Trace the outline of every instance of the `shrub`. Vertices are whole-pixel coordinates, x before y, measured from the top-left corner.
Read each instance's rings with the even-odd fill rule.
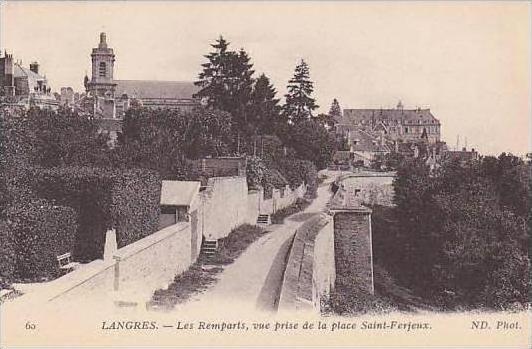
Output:
[[[129,170],[120,172],[104,169],[81,167],[59,167],[50,169],[35,169],[33,188],[37,195],[62,205],[73,207],[79,215],[79,226],[76,236],[76,246],[74,250],[76,260],[87,261],[103,257],[106,229],[116,228],[118,247],[122,247],[138,240],[158,230],[159,207],[161,183],[159,177],[153,172],[146,170]]]
[[[6,212],[7,220],[6,229],[13,234],[11,240],[8,236],[7,241],[13,242],[14,250],[16,257],[14,272],[18,278],[34,280],[45,278],[52,278],[58,276],[59,272],[56,256],[72,251],[74,247],[74,240],[77,227],[75,211],[69,207],[57,206],[45,200],[38,200],[30,203],[23,203],[12,206]]]
[[[13,235],[12,230],[8,229],[6,222],[0,221],[0,288],[4,288],[8,286],[13,278],[15,270],[16,260],[16,255]]]

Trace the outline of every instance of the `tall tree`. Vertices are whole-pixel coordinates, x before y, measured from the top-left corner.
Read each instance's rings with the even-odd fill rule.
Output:
[[[195,84],[201,88],[196,97],[204,98],[207,105],[212,108],[228,112],[231,114],[234,126],[236,126],[237,144],[240,144],[242,135],[247,136],[249,118],[249,108],[254,82],[253,76],[254,72],[250,57],[244,49],[237,51],[229,50],[229,43],[222,36],[215,42],[217,43],[210,45],[216,50],[205,56],[209,62],[202,64],[203,69],[200,73],[198,79]]]
[[[285,96],[286,100],[283,111],[286,116],[291,122],[296,123],[309,118],[312,117],[312,111],[319,107],[316,103],[314,98],[311,97],[313,90],[313,83],[310,79],[310,72],[307,64],[303,59],[296,67],[293,78],[289,80],[289,82],[287,86],[288,92]]]
[[[277,125],[280,121],[280,112],[279,99],[275,98],[276,94],[276,90],[270,82],[269,78],[265,74],[261,74],[255,83],[251,97],[250,112],[251,120],[248,120],[248,125],[252,128],[251,133],[255,135],[274,134]]]
[[[232,52],[228,50],[229,43],[221,35],[218,40],[213,44],[211,46],[216,50],[204,56],[207,58],[208,62],[202,64],[203,69],[198,76],[198,80],[194,84],[202,89],[194,96],[204,99],[207,105],[210,107],[218,109],[225,110],[226,100],[225,102],[228,76],[229,63]]]
[[[336,98],[334,98],[329,111],[329,116],[330,116],[336,119],[340,118],[342,115],[342,111],[338,101]]]

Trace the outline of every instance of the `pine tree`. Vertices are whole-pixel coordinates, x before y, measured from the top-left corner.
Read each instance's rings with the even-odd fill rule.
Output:
[[[342,116],[342,111],[338,101],[336,98],[334,98],[329,111],[329,116],[330,116],[337,120],[339,118]]]
[[[228,75],[228,62],[232,53],[228,49],[229,43],[221,35],[216,43],[211,45],[215,50],[204,57],[207,58],[208,62],[202,64],[203,70],[199,75],[198,80],[194,84],[202,89],[194,97],[203,98],[208,106],[211,107],[224,110],[224,99],[226,87],[225,85]]]
[[[261,74],[255,83],[251,97],[250,114],[253,118],[249,123],[252,128],[251,133],[255,135],[258,134],[273,134],[276,128],[276,126],[280,121],[280,112],[279,99],[275,98],[276,94],[276,90],[270,82],[269,78],[265,74]]]
[[[209,62],[202,64],[203,70],[200,72],[198,81],[194,83],[202,89],[195,96],[204,99],[208,107],[228,112],[231,114],[231,120],[236,129],[237,141],[237,151],[240,151],[241,136],[248,136],[246,131],[249,117],[249,108],[254,81],[253,76],[254,72],[252,69],[253,65],[246,51],[242,49],[235,51],[229,50],[229,43],[221,35],[217,42],[211,46],[216,50],[205,56]]]
[[[289,80],[289,82],[287,86],[288,92],[285,96],[286,100],[283,108],[283,112],[288,119],[292,122],[295,123],[312,117],[312,111],[320,107],[315,103],[315,99],[311,97],[313,90],[313,83],[310,79],[309,67],[305,61],[301,59],[301,62],[296,66],[293,78]]]

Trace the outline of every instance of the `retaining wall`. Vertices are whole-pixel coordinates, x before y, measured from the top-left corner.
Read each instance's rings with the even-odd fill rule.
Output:
[[[302,311],[321,311],[322,301],[327,299],[335,280],[335,274],[332,217],[324,214],[320,215],[307,221],[296,230],[283,279],[279,301],[279,312]]]

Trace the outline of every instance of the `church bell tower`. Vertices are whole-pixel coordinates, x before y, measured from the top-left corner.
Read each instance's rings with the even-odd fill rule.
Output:
[[[102,32],[100,35],[100,41],[97,48],[93,48],[91,56],[92,62],[92,75],[90,80],[87,84],[87,89],[89,94],[94,100],[94,118],[116,118],[116,111],[114,95],[116,86],[113,79],[114,64],[115,56],[112,48],[107,47],[106,34]]]

